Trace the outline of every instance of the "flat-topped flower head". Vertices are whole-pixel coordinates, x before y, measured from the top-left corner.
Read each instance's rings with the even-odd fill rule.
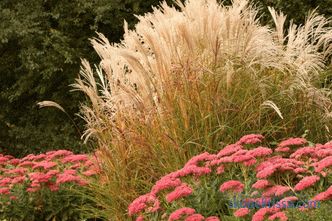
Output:
[[[304,177],[299,183],[298,182],[294,188],[294,190],[299,191],[301,191],[309,187],[313,186],[316,182],[320,180],[320,177],[316,175],[314,175],[310,176]]]
[[[180,198],[185,197],[192,194],[193,191],[191,187],[189,187],[186,183],[185,185],[184,183],[179,186],[178,186],[171,192],[166,195],[166,198],[167,202],[172,202]]]
[[[239,209],[234,212],[234,216],[239,217],[243,217],[249,214],[250,210],[247,208],[241,208]]]
[[[299,146],[303,145],[307,143],[307,140],[303,138],[290,138],[288,139],[283,141],[279,143],[278,147],[284,147]]]
[[[148,203],[150,202],[154,202],[155,201],[155,197],[150,194],[146,194],[137,198],[129,205],[128,210],[129,215],[131,216],[140,212],[146,208]]]
[[[248,134],[250,135],[246,135],[240,138],[240,139],[236,144],[240,145],[247,144],[254,144],[261,143],[264,138],[264,136],[259,134]]]
[[[324,201],[332,199],[332,186],[331,186],[325,191],[320,193],[314,197],[313,196],[313,201]]]
[[[191,214],[193,215],[189,215],[186,219],[185,217],[185,221],[201,221],[205,220],[205,217],[203,215],[199,214]]]
[[[186,207],[178,209],[170,214],[168,221],[175,221],[180,219],[184,216],[186,216],[191,215],[195,213],[195,210],[191,208]]]
[[[238,192],[242,192],[244,187],[244,183],[243,185],[240,181],[234,180],[229,180],[231,181],[227,181],[222,184],[219,189],[221,192],[230,191]]]
[[[287,221],[288,219],[288,218],[284,212],[278,212],[274,214],[270,216],[269,216],[268,220],[274,220],[278,219],[280,221]]]
[[[271,185],[269,181],[267,180],[259,180],[255,182],[252,186],[253,188],[258,189],[263,189]]]
[[[330,157],[327,157],[318,162],[315,169],[316,172],[320,172],[324,169],[328,167],[332,166],[332,156],[328,156]]]
[[[207,221],[219,221],[221,220],[217,217],[215,216],[212,216],[208,217],[204,220]]]

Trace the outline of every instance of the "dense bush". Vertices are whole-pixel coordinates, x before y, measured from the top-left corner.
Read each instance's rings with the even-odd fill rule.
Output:
[[[36,155],[31,154],[25,157],[20,159],[7,155],[0,154],[0,220],[24,221],[41,220],[83,220],[83,215],[80,209],[81,206],[89,203],[90,201],[76,191],[89,182],[89,177],[97,175],[99,171],[96,160],[86,155],[76,155],[69,151],[65,150],[49,151],[48,153]]]

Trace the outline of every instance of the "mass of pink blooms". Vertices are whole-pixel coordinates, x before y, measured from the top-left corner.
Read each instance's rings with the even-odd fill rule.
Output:
[[[283,141],[273,148],[261,146],[264,138],[262,135],[252,134],[242,137],[238,142],[229,145],[223,148],[216,154],[212,154],[205,152],[190,159],[182,169],[171,173],[161,178],[152,188],[150,192],[135,199],[128,207],[128,215],[141,221],[149,219],[150,215],[159,213],[163,219],[169,221],[182,220],[188,221],[193,220],[197,221],[204,220],[222,220],[223,217],[211,216],[206,217],[202,214],[197,213],[195,208],[191,205],[187,205],[172,212],[166,209],[181,199],[181,204],[175,205],[185,205],[183,200],[192,195],[201,188],[197,184],[201,178],[218,176],[221,177],[225,176],[235,167],[242,167],[251,172],[255,180],[249,181],[242,176],[237,176],[232,179],[220,182],[215,188],[223,194],[243,194],[252,196],[252,198],[247,197],[246,201],[259,204],[263,204],[263,199],[271,199],[274,197],[279,197],[278,205],[286,205],[291,202],[295,202],[300,199],[296,196],[301,196],[301,191],[305,191],[311,188],[314,192],[310,200],[323,201],[332,199],[332,186],[327,187],[318,193],[315,188],[318,184],[320,180],[325,179],[331,174],[332,168],[332,142],[309,146],[307,141],[303,138],[291,138]],[[250,208],[243,208],[233,209],[233,216],[251,218],[252,221],[275,220],[289,220],[285,212],[287,207],[274,207]],[[280,182],[280,176],[287,175],[291,182]],[[299,210],[306,210],[302,206]]]
[[[44,154],[35,155],[31,154],[21,159],[17,159],[11,156],[0,154],[0,197],[7,197],[10,199],[16,199],[15,190],[18,187],[23,187],[27,193],[32,193],[37,192],[43,188],[47,188],[51,191],[58,191],[64,183],[69,183],[79,185],[83,185],[87,184],[87,178],[99,173],[99,168],[96,159],[83,154],[78,155],[66,150],[58,150],[56,151],[50,151]]]

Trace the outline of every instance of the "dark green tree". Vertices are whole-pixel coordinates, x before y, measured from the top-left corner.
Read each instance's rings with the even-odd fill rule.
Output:
[[[89,42],[89,38],[96,36],[96,31],[104,33],[112,42],[118,42],[123,34],[123,22],[125,18],[132,28],[137,19],[132,14],[142,14],[150,10],[152,5],[158,4],[158,0],[142,1],[128,0],[124,1],[116,0],[90,0],[86,1],[74,0],[63,1],[45,0],[1,0],[0,5],[0,99],[0,151],[18,156],[52,149],[66,148],[81,151],[85,149],[80,140],[80,134],[83,129],[83,122],[76,115],[80,102],[84,102],[83,97],[80,93],[70,93],[70,86],[78,75],[81,57],[97,63],[98,59]],[[79,131],[67,116],[62,112],[52,108],[38,109],[36,103],[43,100],[54,100],[63,106],[78,127]]]

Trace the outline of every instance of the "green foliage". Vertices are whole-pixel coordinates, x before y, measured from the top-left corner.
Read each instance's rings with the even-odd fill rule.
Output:
[[[59,150],[57,151],[52,151],[38,155],[29,155],[21,159],[12,158],[11,156],[0,154],[0,220],[21,221],[29,221],[50,220],[54,221],[59,220],[68,221],[83,220],[84,215],[79,209],[84,205],[96,206],[86,197],[82,188],[83,185],[88,185],[90,178],[97,176],[99,170],[95,157],[81,154],[76,155],[69,151],[65,150]]]
[[[83,216],[79,209],[82,206],[88,204],[88,201],[79,194],[75,194],[75,191],[70,190],[73,188],[78,189],[78,187],[73,185],[68,185],[62,188],[58,192],[53,192],[45,188],[38,192],[34,193],[27,193],[23,190],[16,189],[16,191],[21,193],[18,198],[14,200],[10,199],[6,200],[3,197],[0,201],[0,218],[1,220],[5,219],[11,221],[32,221],[43,220],[47,221],[51,220],[74,221],[83,220]]]
[[[265,14],[265,16],[264,14],[265,20],[269,15],[268,11],[266,7],[269,6],[281,11],[285,13],[288,17],[288,19],[293,19],[295,24],[303,24],[305,20],[308,11],[313,11],[311,10],[317,9],[318,13],[326,16],[327,17],[331,17],[332,15],[332,1],[330,0],[324,0],[306,1],[296,0],[292,1],[282,0],[253,0],[260,6],[261,6]]]
[[[319,208],[314,210],[310,211],[304,213],[295,209],[291,209],[287,210],[287,215],[289,218],[289,220],[304,221],[326,221],[330,220],[331,212],[332,201],[328,201],[326,202],[322,202]]]
[[[57,110],[38,110],[36,102],[44,100],[53,100],[62,105],[78,125],[79,130],[83,130],[83,125],[79,118],[74,115],[78,110],[79,103],[84,102],[84,98],[76,93],[69,93],[70,87],[78,73],[80,64],[80,57],[95,61],[97,57],[89,43],[89,38],[94,37],[96,31],[104,33],[113,41],[119,41],[123,33],[123,19],[127,20],[132,27],[136,20],[133,14],[141,14],[151,9],[151,5],[158,4],[158,0],[142,1],[107,1],[103,0],[89,1],[72,0],[68,1],[20,0],[5,0],[0,2],[0,12],[1,16],[0,29],[0,106],[0,152],[4,152],[18,156],[22,156],[28,153],[37,153],[49,149],[64,148],[82,151],[88,148],[81,144],[80,134],[70,120],[62,113]]]

